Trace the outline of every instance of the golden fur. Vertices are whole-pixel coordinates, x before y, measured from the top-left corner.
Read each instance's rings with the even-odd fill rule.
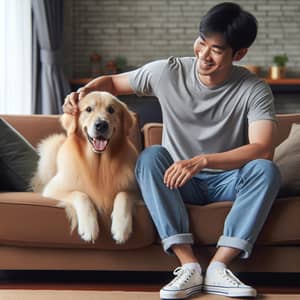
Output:
[[[79,113],[76,117],[65,113],[61,118],[62,125],[66,131],[67,135],[61,134],[52,135],[41,142],[38,148],[40,155],[40,159],[36,173],[32,180],[33,189],[47,197],[51,197],[59,200],[66,208],[71,221],[72,230],[78,224],[78,232],[85,241],[93,241],[97,238],[99,230],[97,219],[97,212],[112,216],[112,234],[117,243],[121,243],[128,239],[132,229],[132,211],[134,202],[139,196],[134,173],[134,169],[137,156],[137,151],[128,138],[130,128],[133,123],[133,118],[126,105],[107,92],[92,92],[85,96],[79,103]]]

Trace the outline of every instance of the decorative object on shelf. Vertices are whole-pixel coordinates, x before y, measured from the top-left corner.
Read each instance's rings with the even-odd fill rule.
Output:
[[[118,74],[119,73],[126,71],[127,67],[127,61],[126,57],[122,56],[117,56],[115,59],[115,63],[117,70]]]
[[[286,76],[286,63],[288,62],[288,58],[286,54],[281,54],[283,55],[277,55],[273,57],[273,61],[274,65],[271,66],[269,75],[271,79],[276,79],[285,78]]]
[[[243,67],[244,67],[250,71],[251,72],[257,75],[259,75],[259,74],[261,70],[262,69],[258,66],[257,65],[247,64],[248,65],[243,65]]]
[[[98,54],[95,52],[93,52],[90,56],[90,73],[92,78],[99,76],[101,73],[101,63],[102,57]]]

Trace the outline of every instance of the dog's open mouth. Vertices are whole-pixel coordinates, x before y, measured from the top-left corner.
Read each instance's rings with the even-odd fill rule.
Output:
[[[87,134],[89,142],[91,143],[94,152],[100,153],[105,151],[109,143],[109,139],[107,139],[104,137],[100,136],[93,138],[91,137]]]

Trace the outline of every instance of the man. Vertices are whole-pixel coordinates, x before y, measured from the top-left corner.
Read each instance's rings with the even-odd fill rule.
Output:
[[[158,97],[162,109],[164,126],[162,146],[149,147],[142,152],[136,165],[136,175],[143,197],[162,240],[164,250],[177,256],[182,265],[174,271],[175,278],[160,290],[161,299],[182,299],[201,291],[226,295],[230,297],[256,297],[255,289],[242,283],[226,267],[237,257],[247,258],[267,217],[280,185],[280,175],[272,160],[274,145],[273,139],[276,129],[272,93],[265,83],[242,67],[234,66],[233,62],[243,58],[256,37],[257,31],[257,22],[253,15],[243,10],[239,5],[232,3],[222,3],[212,8],[202,19],[200,25],[200,35],[194,45],[195,57],[173,58],[152,62],[132,72],[111,76],[102,76],[92,81],[79,91],[68,96],[63,109],[67,112],[76,111],[76,102],[91,90],[105,90],[117,95],[135,93],[139,95],[154,95]],[[184,202],[199,205],[232,199],[233,205],[225,221],[223,234],[218,241],[217,250],[210,263],[203,279],[201,267],[192,250],[193,238],[189,230],[189,221]]]

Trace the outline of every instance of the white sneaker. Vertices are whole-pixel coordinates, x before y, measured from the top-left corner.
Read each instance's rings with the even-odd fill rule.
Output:
[[[190,269],[182,267],[179,267],[174,270],[173,274],[177,276],[168,284],[163,287],[160,291],[160,299],[185,299],[190,296],[197,293],[201,292],[202,288],[203,278],[201,274],[195,269]]]
[[[204,281],[203,288],[203,292],[214,294],[223,295],[230,297],[256,297],[257,293],[255,289],[250,286],[246,285],[237,278],[229,269],[223,268],[216,268],[206,274]]]

